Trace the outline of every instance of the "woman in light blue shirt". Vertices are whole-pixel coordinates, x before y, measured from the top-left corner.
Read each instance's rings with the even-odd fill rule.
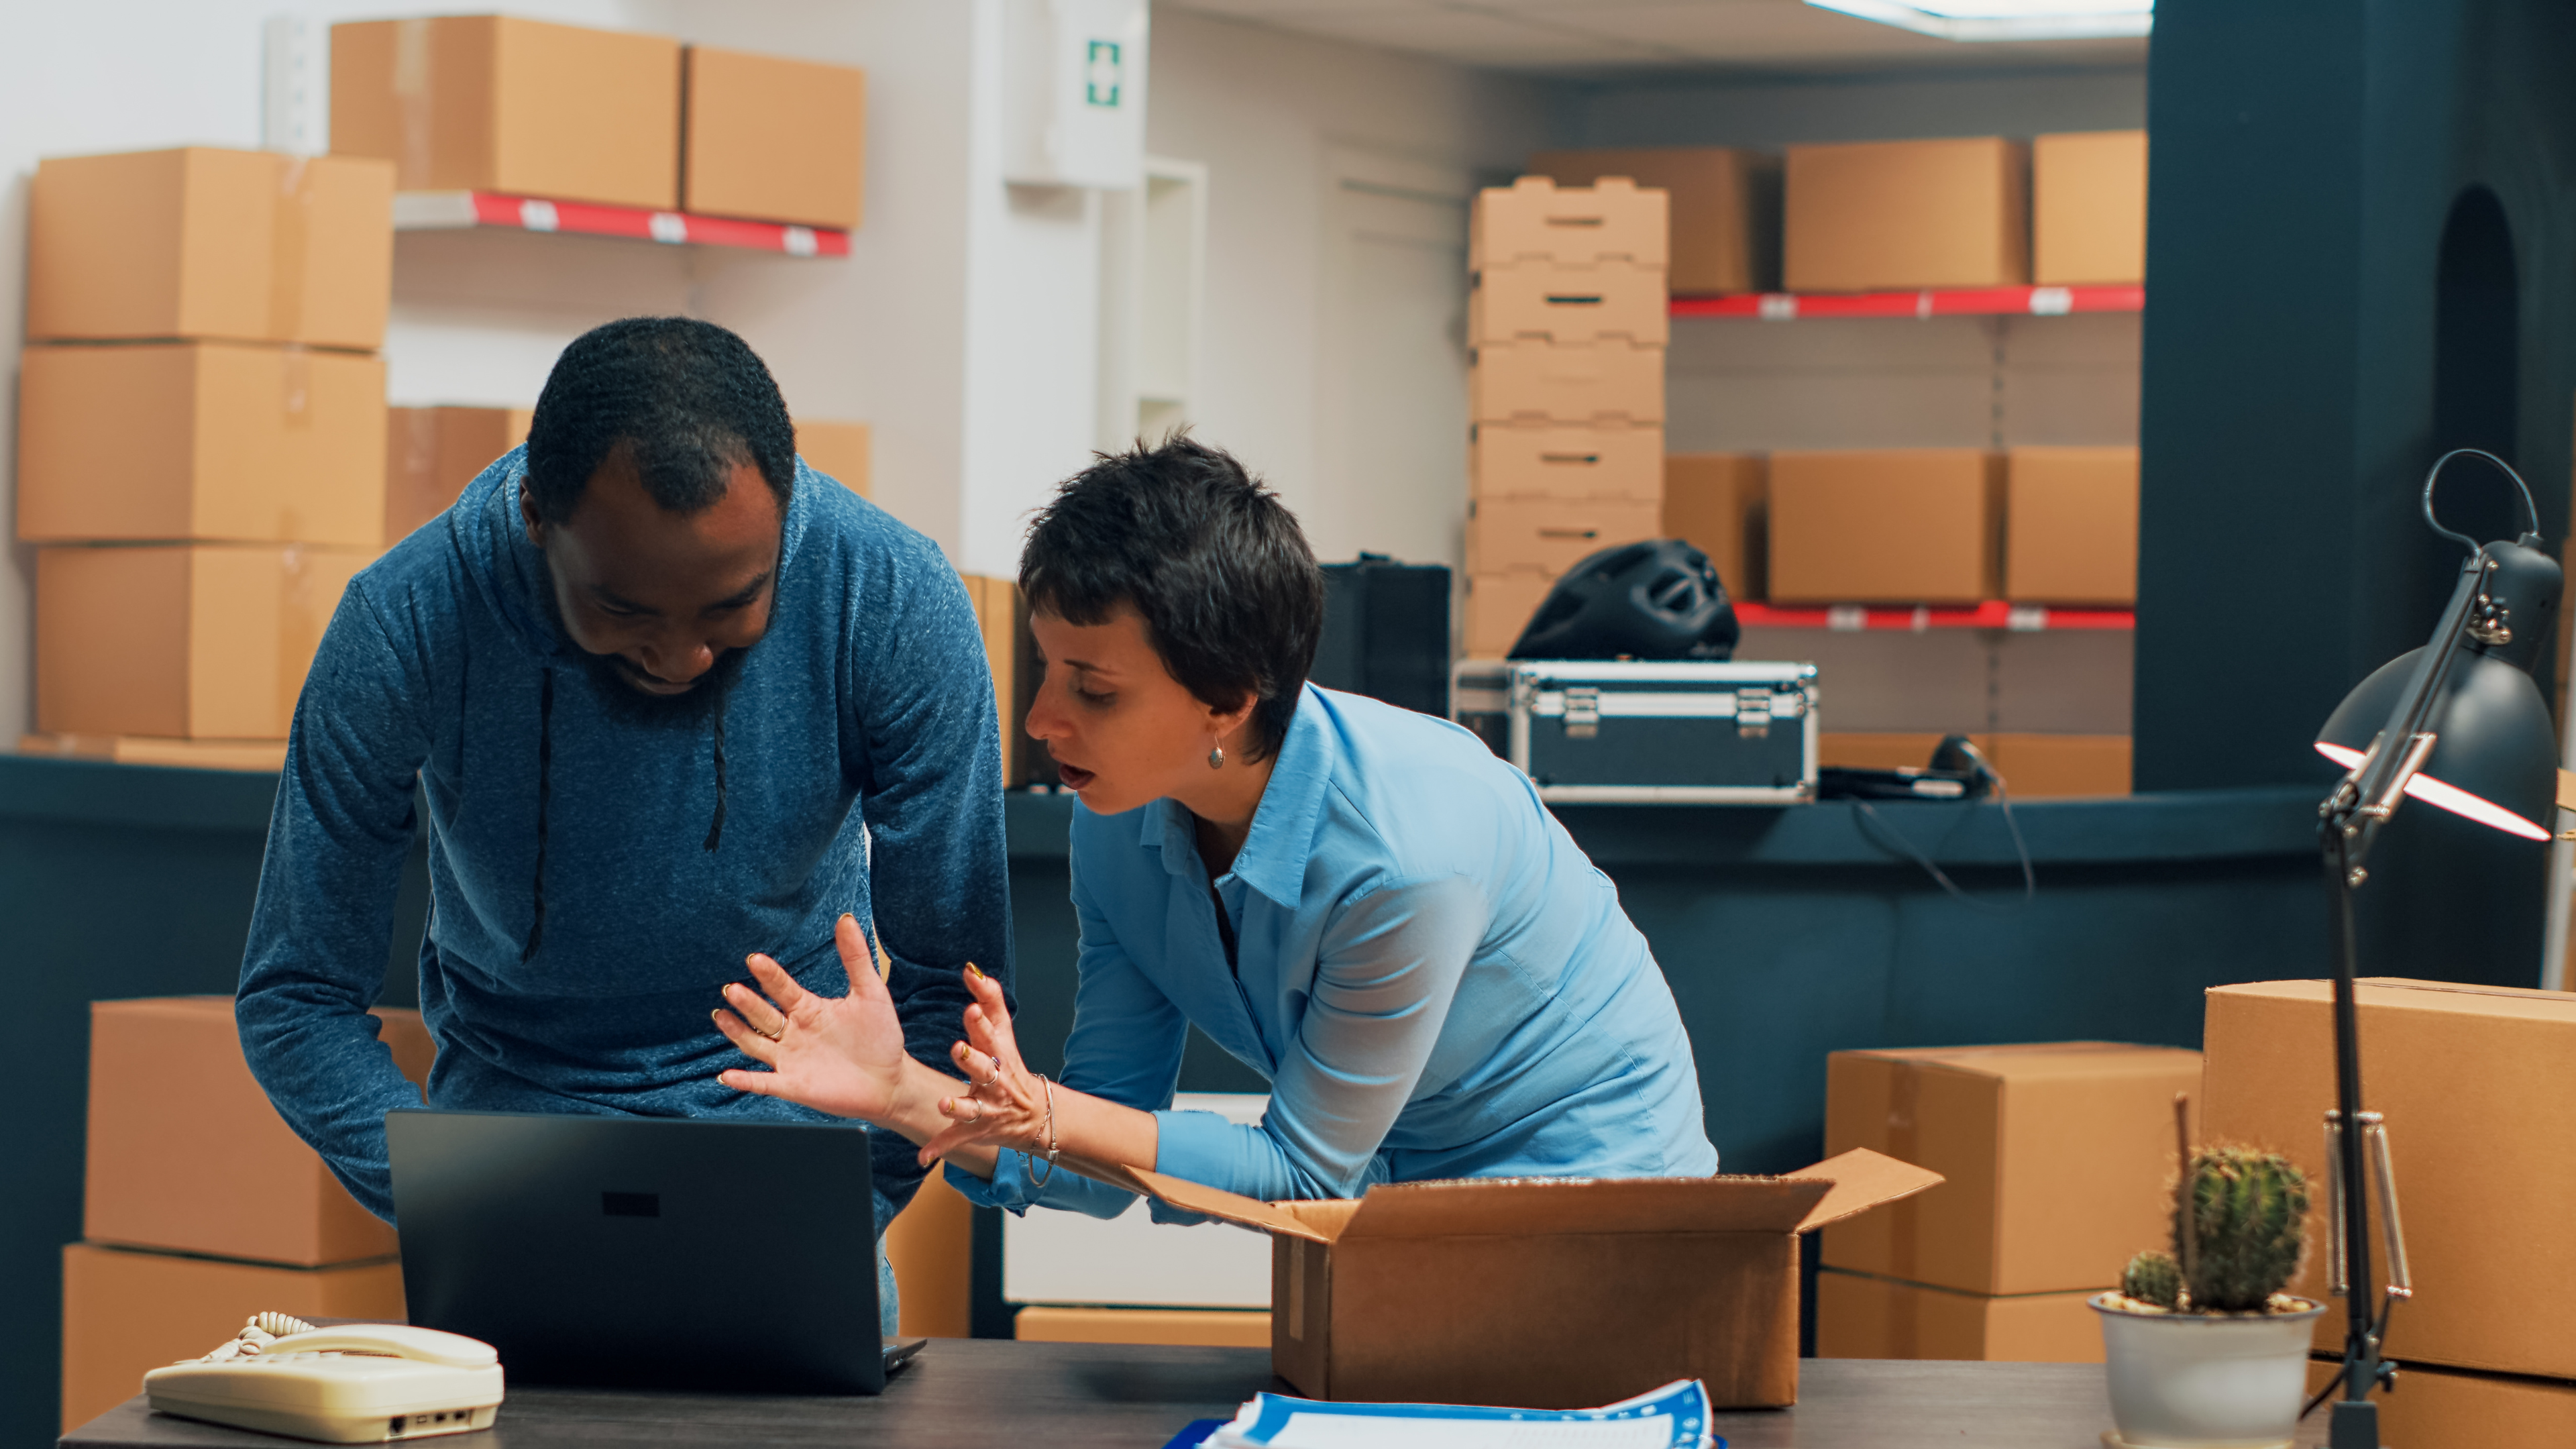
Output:
[[[1131,1195],[1032,1158],[1133,1165],[1265,1200],[1356,1197],[1372,1183],[1472,1176],[1704,1176],[1715,1171],[1688,1040],[1661,972],[1605,879],[1540,804],[1529,780],[1448,722],[1303,682],[1321,625],[1321,578],[1293,516],[1226,454],[1182,437],[1099,463],[1067,484],[1033,526],[1020,574],[1047,674],[1026,723],[1078,797],[1070,848],[1081,974],[1062,1082],[1045,1082],[1022,1065],[998,987],[971,968],[958,1080],[912,1060],[854,922],[840,930],[852,991],[843,999],[805,993],[763,956],[750,962],[763,994],[732,985],[717,1024],[767,1072],[727,1070],[723,1082],[882,1124],[924,1145],[973,1201],[1023,1210],[1034,1202],[1112,1217]],[[1273,1083],[1260,1125],[1170,1108],[1190,1025]]]

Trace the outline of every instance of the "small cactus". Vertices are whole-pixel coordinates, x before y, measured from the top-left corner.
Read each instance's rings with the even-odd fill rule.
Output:
[[[2205,1149],[2193,1155],[2190,1170],[2176,1192],[2175,1251],[2191,1311],[2210,1313],[2260,1311],[2297,1276],[2303,1252],[2309,1198],[2304,1173],[2281,1156],[2236,1146]]]
[[[2121,1291],[2127,1297],[2169,1309],[2179,1309],[2181,1300],[2182,1278],[2180,1267],[2171,1255],[2156,1249],[2139,1252],[2131,1261],[2122,1276]]]

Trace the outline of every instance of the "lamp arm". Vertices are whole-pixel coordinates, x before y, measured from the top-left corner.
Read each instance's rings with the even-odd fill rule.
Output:
[[[2320,810],[2328,829],[2346,836],[2342,855],[2347,869],[2359,872],[2378,831],[2403,798],[2404,786],[2429,755],[2433,743],[2422,731],[2446,685],[2494,560],[2487,549],[2482,547],[2463,565],[2454,593],[2416,666],[2414,675],[2362,760],[2349,771]]]

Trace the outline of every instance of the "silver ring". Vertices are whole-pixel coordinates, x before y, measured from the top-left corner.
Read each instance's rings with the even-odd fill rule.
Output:
[[[965,1100],[975,1107],[975,1115],[968,1120],[973,1123],[980,1123],[984,1114],[979,1100],[969,1095]]]
[[[978,1090],[994,1085],[1001,1079],[1001,1063],[996,1055],[988,1053],[988,1059],[992,1067],[992,1075],[982,1081],[975,1084]]]
[[[774,1031],[764,1029],[757,1026],[752,1027],[756,1033],[773,1042],[781,1040],[789,1024],[788,1019],[783,1016],[778,1028]]]

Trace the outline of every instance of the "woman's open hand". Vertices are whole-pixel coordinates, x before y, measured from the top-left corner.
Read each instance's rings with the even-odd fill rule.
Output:
[[[941,1100],[939,1110],[953,1124],[923,1144],[918,1159],[925,1167],[961,1147],[980,1145],[1037,1152],[1047,1150],[1055,1140],[1051,1132],[1049,1095],[1045,1086],[1027,1070],[1020,1054],[999,983],[970,965],[963,974],[973,1001],[962,1015],[968,1039],[952,1046],[951,1058],[970,1083],[966,1094]]]
[[[721,989],[729,1008],[712,1012],[715,1024],[735,1046],[769,1071],[725,1070],[718,1081],[737,1090],[782,1098],[843,1117],[889,1124],[901,1115],[908,1059],[902,1027],[887,988],[870,960],[866,941],[854,916],[844,913],[835,925],[835,942],[850,984],[846,997],[828,998],[806,991],[769,956],[755,953],[747,960],[760,992],[732,982]]]

